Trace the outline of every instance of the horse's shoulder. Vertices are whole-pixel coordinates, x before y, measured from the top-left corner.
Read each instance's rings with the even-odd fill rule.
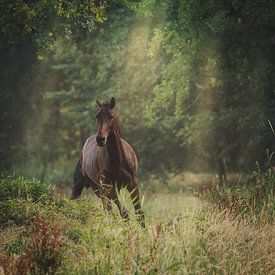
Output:
[[[86,176],[88,176],[94,183],[98,182],[97,180],[98,166],[97,162],[98,150],[96,142],[96,135],[92,135],[87,138],[87,139],[83,147],[81,154],[81,166],[82,170]]]
[[[96,135],[92,135],[88,137],[82,149],[82,152],[81,152],[83,163],[87,164],[85,165],[90,165],[92,161],[93,162],[94,162],[96,155],[95,153],[97,152]]]
[[[134,168],[135,172],[137,172],[138,168],[138,161],[134,150],[130,144],[128,142],[121,138],[121,139],[123,146],[126,157],[127,160],[129,165]]]
[[[87,139],[85,143],[85,144],[88,143],[92,143],[96,141],[96,134],[92,134],[94,135],[90,135]]]
[[[93,135],[89,136],[83,146],[82,152],[86,151],[87,149],[93,147],[95,145],[96,141],[96,135]]]

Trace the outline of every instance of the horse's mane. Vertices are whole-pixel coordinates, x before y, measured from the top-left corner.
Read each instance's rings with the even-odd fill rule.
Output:
[[[121,138],[121,135],[120,124],[116,114],[114,114],[114,132],[119,136],[117,137]]]
[[[121,137],[121,132],[119,122],[116,114],[114,114],[114,134],[116,139],[116,143],[118,147],[118,159],[121,164],[123,163],[123,162],[126,158],[122,142]]]
[[[122,142],[121,137],[120,122],[119,124],[118,118],[116,112],[113,111],[112,114],[113,114],[114,124],[113,134],[114,134],[116,144],[117,144],[118,149],[116,152],[117,162],[121,164],[123,164],[123,163],[126,158],[126,157]],[[101,102],[101,107],[105,108],[112,109],[110,102],[103,102],[102,104]]]

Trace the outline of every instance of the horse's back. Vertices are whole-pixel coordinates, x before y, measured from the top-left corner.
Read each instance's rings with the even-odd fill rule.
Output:
[[[96,140],[96,135],[91,135],[86,141],[84,145],[81,153],[80,162],[81,168],[84,175],[89,177],[94,183],[99,183],[99,178],[101,174],[104,169],[108,169],[107,157],[108,155],[106,146],[102,147],[98,147]],[[138,163],[136,155],[133,149],[125,140],[121,139],[127,163],[129,167],[133,168],[135,176],[137,174],[138,168]]]

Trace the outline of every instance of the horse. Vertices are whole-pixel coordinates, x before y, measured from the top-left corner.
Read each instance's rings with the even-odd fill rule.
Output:
[[[71,199],[75,199],[80,196],[84,187],[91,187],[95,193],[101,200],[103,204],[103,208],[109,212],[112,208],[112,201],[118,207],[121,217],[125,220],[129,220],[129,216],[128,212],[120,203],[118,199],[118,194],[122,188],[126,187],[130,193],[132,202],[135,208],[135,212],[142,227],[145,227],[145,217],[140,205],[139,192],[139,187],[137,182],[138,162],[136,155],[132,147],[126,141],[121,138],[121,134],[116,112],[114,111],[115,103],[115,99],[113,96],[110,101],[102,103],[97,99],[96,102],[98,109],[96,116],[97,124],[97,133],[88,137],[83,147],[74,172],[74,183],[71,195]]]

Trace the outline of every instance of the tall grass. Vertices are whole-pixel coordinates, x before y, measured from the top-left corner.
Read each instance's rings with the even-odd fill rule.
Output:
[[[254,218],[258,222],[260,217],[271,223],[274,221],[275,213],[275,181],[274,168],[270,167],[265,171],[261,171],[259,164],[257,164],[257,169],[249,176],[245,176],[235,179],[228,183],[222,183],[215,182],[205,189],[204,196],[211,202],[217,205],[220,210],[226,209],[238,216],[248,218]]]
[[[56,273],[61,274],[272,274],[275,269],[273,261],[274,257],[274,224],[266,223],[262,220],[260,226],[256,227],[247,219],[236,219],[226,210],[220,211],[208,203],[196,197],[180,193],[163,194],[158,193],[150,194],[150,198],[145,194],[143,206],[146,216],[146,228],[142,229],[131,212],[131,219],[128,223],[122,220],[116,208],[112,212],[106,213],[95,201],[95,197],[88,195],[79,201],[69,201],[65,198],[59,197],[50,192],[46,191],[35,201],[30,200],[32,195],[21,197],[9,198],[6,202],[15,200],[28,204],[28,208],[21,210],[13,208],[12,212],[20,212],[21,222],[12,219],[1,228],[0,241],[0,259],[2,263],[2,272],[9,274],[52,274]],[[127,200],[122,194],[123,203],[128,207]],[[24,215],[24,211],[28,211],[29,215]],[[32,218],[33,223],[27,222]],[[23,256],[28,255],[27,261]],[[5,214],[1,212],[0,217]]]

